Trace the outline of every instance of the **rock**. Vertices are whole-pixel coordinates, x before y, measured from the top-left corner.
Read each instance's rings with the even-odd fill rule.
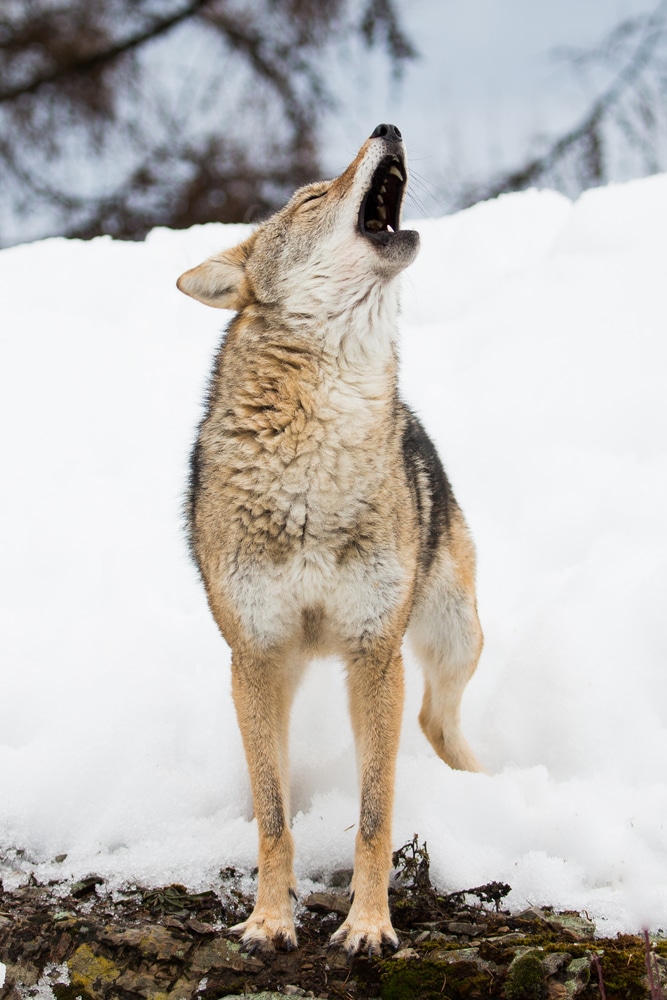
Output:
[[[109,960],[102,956],[95,953],[89,944],[82,944],[76,950],[67,963],[71,983],[74,988],[91,997],[102,997],[109,986],[115,982],[121,975],[120,970]]]
[[[454,921],[447,924],[447,929],[450,934],[459,935],[475,936],[485,934],[489,926],[485,924],[476,924],[468,922],[458,921]]]
[[[70,894],[73,898],[78,899],[82,898],[95,892],[97,886],[104,883],[104,879],[98,875],[92,874],[81,880],[72,884],[70,890]]]
[[[156,991],[156,986],[158,981],[153,969],[147,973],[143,973],[131,970],[128,970],[119,977],[115,983],[116,987],[130,993],[138,993],[151,1000],[165,1000],[166,993]]]
[[[20,961],[13,963],[5,959],[6,976],[6,980],[10,982],[28,987],[34,986],[37,982],[40,976],[40,972],[37,967],[28,962]]]
[[[66,956],[71,951],[73,943],[73,938],[69,933],[63,932],[60,936],[51,954],[50,958],[52,963],[59,964]]]
[[[438,930],[430,930],[430,941],[445,943],[446,942],[451,942],[454,940],[454,936],[449,934],[445,934]]]
[[[285,996],[284,992],[263,991],[251,994],[253,1000],[284,1000]],[[248,994],[235,994],[233,995],[225,995],[224,1000],[248,1000]],[[304,992],[302,995],[306,995]]]
[[[190,918],[186,925],[188,929],[199,935],[213,935],[219,932],[217,930],[213,925],[200,921],[195,918]]]
[[[343,869],[337,869],[330,874],[327,881],[330,886],[336,888],[347,889],[351,882],[353,874],[353,869],[347,868]]]
[[[401,949],[394,953],[393,958],[399,960],[419,960],[421,956],[414,948],[408,947]]]
[[[166,995],[166,1000],[191,1000],[196,994],[198,990],[200,980],[191,981],[183,976],[172,986]],[[150,1000],[158,1000],[154,997],[151,997]]]
[[[574,941],[583,941],[592,940],[595,936],[595,923],[579,913],[573,912],[566,912],[548,916],[548,922],[550,926],[562,932],[563,936]]]
[[[176,958],[183,959],[191,945],[191,941],[174,933],[167,928],[160,925],[147,926],[119,931],[106,926],[100,935],[100,941],[110,944],[116,947],[127,947],[135,949],[147,958],[160,961],[166,961]]]
[[[329,913],[334,913],[345,918],[349,912],[351,904],[347,894],[328,892],[314,892],[304,899],[303,905],[312,912],[324,914]]]
[[[542,959],[542,963],[546,973],[549,976],[553,976],[560,972],[572,959],[572,955],[566,952],[552,952],[545,955]]]
[[[537,907],[530,907],[516,915],[516,920],[521,920],[535,922],[546,922],[548,918],[545,912],[541,909]]]
[[[428,959],[431,961],[443,962],[451,965],[464,963],[474,966],[481,972],[488,973],[495,977],[500,968],[496,963],[480,956],[478,947],[468,947],[464,948],[435,950],[428,952]]]
[[[203,976],[212,970],[221,970],[228,969],[249,972],[258,970],[263,968],[264,964],[260,959],[246,955],[242,953],[240,944],[220,938],[216,940],[200,945],[189,963],[189,969],[192,974]]]
[[[477,947],[470,947],[468,948],[460,948],[434,952],[432,954],[439,959],[450,963],[463,962],[478,962],[485,964],[479,956]]]
[[[590,980],[590,973],[592,961],[592,954],[588,956],[574,959],[567,965],[566,984],[570,989],[569,995],[574,997],[583,992]]]

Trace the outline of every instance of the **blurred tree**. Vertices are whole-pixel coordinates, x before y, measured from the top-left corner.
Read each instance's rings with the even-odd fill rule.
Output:
[[[450,201],[456,210],[504,193],[534,187],[553,187],[574,197],[587,188],[605,183],[619,175],[628,176],[653,173],[664,168],[667,141],[667,0],[662,0],[652,11],[622,22],[606,37],[600,46],[588,51],[560,50],[558,55],[568,61],[594,96],[583,116],[573,127],[560,136],[538,140],[539,149],[520,166],[475,184],[448,183]]]
[[[141,238],[153,226],[185,227],[206,221],[246,221],[262,215],[284,201],[294,187],[319,175],[318,134],[332,101],[326,78],[332,57],[331,39],[359,38],[366,47],[377,46],[386,51],[395,74],[415,53],[402,28],[392,0],[143,0],[2,0],[0,15],[0,201],[24,227],[9,235],[14,241],[55,233],[86,238],[102,233],[130,239]]]

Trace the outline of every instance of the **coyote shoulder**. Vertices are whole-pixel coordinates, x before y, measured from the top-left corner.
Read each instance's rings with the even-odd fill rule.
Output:
[[[459,730],[461,692],[475,669],[483,643],[474,600],[474,547],[438,456],[421,425],[397,395],[397,348],[398,276],[418,254],[419,234],[399,227],[407,180],[406,149],[395,125],[379,125],[338,179],[306,186],[244,242],[181,275],[178,288],[206,304],[236,311],[214,365],[207,405],[193,453],[189,501],[190,539],[214,618],[232,650],[232,690],[250,774],[259,838],[258,893],[253,914],[237,928],[246,947],[293,947],[296,942],[291,897],[296,897],[289,802],[288,731],[291,702],[303,671],[312,657],[336,653],[345,663],[360,777],[360,810],[350,914],[331,940],[351,953],[397,944],[388,909],[393,787],[403,701],[402,640],[407,631],[424,671],[425,687],[419,722],[438,755],[452,767],[477,771],[476,759]]]

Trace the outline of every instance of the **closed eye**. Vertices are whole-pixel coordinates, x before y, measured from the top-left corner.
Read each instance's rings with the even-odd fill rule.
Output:
[[[312,194],[305,198],[304,198],[299,207],[303,207],[309,203],[317,200],[325,196],[327,192],[325,191],[316,194]]]

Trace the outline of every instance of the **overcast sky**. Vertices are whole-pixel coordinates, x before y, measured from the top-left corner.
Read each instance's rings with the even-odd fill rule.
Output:
[[[397,123],[405,136],[413,169],[433,185],[447,168],[456,167],[463,176],[470,172],[485,176],[503,166],[519,165],[538,134],[555,133],[578,120],[594,90],[576,76],[565,61],[555,58],[554,51],[563,46],[594,48],[619,21],[656,8],[656,0],[469,0],[412,0],[402,5],[404,24],[422,56],[408,67],[400,88],[391,85],[381,67],[355,51],[350,53],[348,77],[336,88],[342,111],[328,134],[327,165],[334,173],[355,152],[362,138],[381,120]]]

